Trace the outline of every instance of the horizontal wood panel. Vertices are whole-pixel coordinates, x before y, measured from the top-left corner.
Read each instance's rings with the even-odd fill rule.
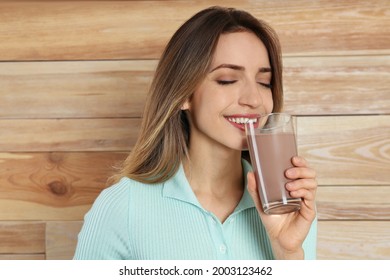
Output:
[[[140,117],[143,109],[147,92],[157,61],[140,60],[142,61],[113,61],[41,62],[7,62],[0,63],[0,118],[87,118]],[[296,115],[353,114],[379,114],[390,113],[390,56],[368,56],[354,57],[324,57],[314,58],[296,57],[284,58],[285,111]]]
[[[350,1],[344,0],[335,2],[327,1],[230,1],[222,0],[211,3],[207,1],[81,1],[61,1],[39,2],[32,1],[20,3],[2,2],[0,12],[0,60],[68,60],[158,58],[164,45],[176,29],[187,19],[201,9],[213,5],[232,6],[245,9],[272,24],[280,36],[284,52],[288,55],[343,54],[390,53],[389,30],[389,1],[379,0],[374,4],[361,0]]]
[[[0,220],[32,220],[36,219],[49,220],[78,220],[82,219],[98,195],[106,186],[107,178],[115,172],[113,167],[118,165],[127,155],[127,153],[0,153],[0,216]],[[380,220],[390,219],[390,186],[319,186],[317,200],[318,215],[319,219],[350,219],[361,220],[365,219]]]
[[[54,151],[129,151],[135,142],[138,134],[140,123],[140,119],[45,119],[25,119],[21,120],[15,119],[0,120],[0,152],[41,151],[46,151],[50,152]]]
[[[284,74],[285,110],[295,115],[323,115],[390,114],[390,56],[352,56],[336,57],[301,57],[297,58],[293,57],[284,58]]]
[[[107,186],[107,179],[115,172],[115,168],[126,157],[128,153],[113,153],[108,152],[104,153],[0,153],[0,220],[32,220],[36,219],[43,220],[77,220],[82,218],[99,193]]]
[[[318,259],[334,259],[338,260],[347,259],[389,259],[390,255],[390,248],[388,245],[390,242],[390,227],[388,222],[372,221],[319,221],[318,226]],[[74,251],[77,241],[77,236],[82,225],[82,222],[74,222],[70,223],[64,222],[56,222],[48,226],[48,243],[48,251],[52,252],[48,254],[47,259],[72,259]],[[7,257],[2,258],[0,254],[0,259],[15,259]],[[19,259],[31,259],[22,257]],[[57,242],[54,241],[57,236]],[[67,246],[60,245],[67,244]]]
[[[8,222],[0,221],[0,254],[22,254],[45,253],[45,222]]]
[[[390,220],[390,207],[389,202],[390,192],[390,187],[386,187],[382,186],[378,187],[374,186],[356,187],[326,187],[320,186],[317,195],[317,204],[318,218],[321,220]],[[14,198],[10,199],[0,199],[0,220],[32,220],[39,219],[56,221],[61,220],[73,221],[83,219],[84,215],[90,208],[93,202],[102,189],[100,187],[92,188],[84,192],[84,202],[76,204],[71,200],[67,201],[68,205],[62,202],[63,207],[57,207],[49,205],[54,201],[49,198],[40,197],[40,200],[33,197],[30,200]],[[30,188],[20,189],[17,193],[8,193],[8,195],[16,196],[16,194],[25,195],[31,193]]]
[[[390,130],[389,126],[390,116],[347,116],[343,117],[300,117],[298,126],[299,142],[299,153],[307,158],[312,165],[318,172],[319,184],[324,185],[369,185],[378,184],[387,185],[390,180],[388,171],[389,163],[389,140]],[[87,119],[83,120],[0,120],[0,130],[5,132],[0,135],[0,150],[5,151],[83,151],[125,151],[130,149],[135,141],[139,126],[139,120],[133,119]]]
[[[355,186],[364,185],[388,185],[390,181],[390,115],[385,115],[381,116],[353,116],[335,117],[331,116],[321,117],[298,117],[298,146],[299,154],[303,156],[308,160],[310,165],[317,171],[318,181],[320,185],[351,185]]]
[[[390,259],[390,223],[387,221],[320,221],[318,224],[318,259],[349,260],[377,260],[381,259],[388,260]]]
[[[298,131],[299,153],[307,158],[312,165],[318,172],[318,177],[320,185],[373,185],[377,184],[386,185],[390,182],[389,163],[390,115],[378,116],[311,117],[300,117],[298,121]],[[71,151],[129,151],[136,140],[139,129],[140,119],[61,119],[59,120],[0,120],[0,150],[4,152]]]
[[[390,186],[363,186],[355,187],[339,186],[329,187],[319,186],[317,193],[317,203],[318,219],[323,220],[341,220],[345,219],[354,220],[390,220]]]
[[[45,260],[46,258],[45,254],[0,254],[0,260]]]
[[[144,61],[125,61],[51,62],[26,62],[0,63],[0,118],[68,118],[137,117],[141,115],[153,71],[156,65],[156,61]]]
[[[22,221],[33,221],[39,219],[47,221],[67,220],[71,221],[83,219],[84,216],[90,208],[92,204],[88,204],[72,206],[64,206],[60,207],[50,206],[34,202],[25,201],[9,199],[0,199],[0,208],[2,212],[0,214],[0,220],[7,221],[11,221],[15,220]],[[98,196],[96,193],[94,196],[92,192],[89,198]]]
[[[77,243],[78,234],[81,229],[83,222],[79,221],[71,222],[66,222],[60,221],[58,222],[48,222],[46,232],[46,258],[49,260],[67,260],[72,259],[74,254]]]

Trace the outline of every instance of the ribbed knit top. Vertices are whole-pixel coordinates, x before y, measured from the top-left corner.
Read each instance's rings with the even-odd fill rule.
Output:
[[[166,182],[159,184],[148,185],[126,178],[106,189],[97,198],[90,211],[86,214],[84,224],[80,233],[74,259],[132,259],[147,260],[198,259],[202,260],[223,259],[274,259],[267,234],[250,195],[246,188],[240,202],[232,214],[222,223],[210,212],[205,210],[198,201],[189,184],[181,166],[176,174]],[[316,259],[316,246],[317,224],[315,220],[304,243],[305,259]],[[243,160],[244,174],[251,170],[250,164]]]

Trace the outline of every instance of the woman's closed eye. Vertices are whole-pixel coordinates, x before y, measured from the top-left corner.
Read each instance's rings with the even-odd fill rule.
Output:
[[[226,85],[233,84],[238,80],[217,80],[217,83],[220,85]]]
[[[272,85],[270,83],[258,82],[258,84],[268,89],[271,89],[272,87]]]

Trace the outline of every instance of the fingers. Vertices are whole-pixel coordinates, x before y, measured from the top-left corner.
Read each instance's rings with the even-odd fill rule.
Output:
[[[315,199],[317,187],[316,174],[315,170],[309,167],[308,166],[306,160],[302,157],[297,156],[292,158],[293,167],[286,170],[285,176],[291,181],[286,184],[286,189],[290,192],[291,197],[296,198],[301,198],[303,203],[300,211],[303,216],[308,220],[312,219],[315,215]],[[248,190],[254,202],[259,213],[263,219],[265,214],[262,208],[255,177],[253,172],[249,172],[247,176]]]
[[[291,192],[296,191],[303,188],[303,189],[312,190],[316,190],[317,186],[317,183],[315,179],[301,179],[293,181],[287,183],[286,185],[286,189]]]
[[[315,207],[315,199],[317,187],[316,174],[315,170],[308,167],[305,159],[301,157],[297,156],[298,157],[293,157],[292,162],[294,166],[286,171],[286,177],[291,180],[293,180],[286,184],[286,188],[289,192],[292,197],[297,198],[302,198],[304,203],[309,209],[313,210]]]
[[[312,181],[314,180],[307,180],[304,179],[292,182],[286,184],[286,188],[289,192],[290,196],[294,197],[295,198],[302,198],[309,201],[314,201],[317,186],[315,182]]]
[[[293,165],[299,167],[303,167],[307,166],[307,162],[306,162],[305,158],[304,158],[300,156],[294,156],[292,159],[292,161]]]
[[[315,170],[308,167],[305,159],[301,157],[297,156],[296,156],[292,158],[292,162],[295,167],[290,168],[286,170],[285,175],[287,178],[293,180],[301,178],[312,179],[316,178],[316,174]]]

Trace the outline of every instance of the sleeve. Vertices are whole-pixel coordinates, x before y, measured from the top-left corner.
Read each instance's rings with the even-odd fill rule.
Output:
[[[90,210],[85,216],[83,225],[78,237],[78,241],[74,257],[75,260],[86,260],[127,259],[131,258],[128,228],[129,218],[128,206],[129,194],[124,183],[119,183],[103,191],[98,197]]]
[[[303,248],[305,256],[305,260],[315,260],[317,257],[317,217],[316,217],[312,224],[308,234],[304,242],[303,243]]]

